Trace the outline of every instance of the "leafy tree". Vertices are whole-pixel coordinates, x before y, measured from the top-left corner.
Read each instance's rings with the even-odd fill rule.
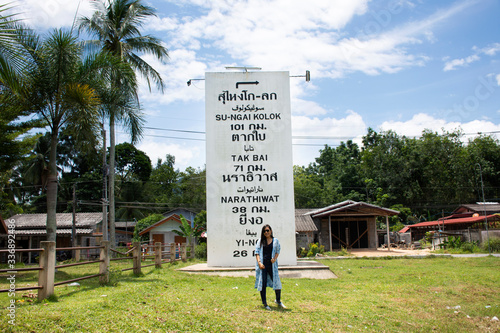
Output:
[[[470,140],[465,148],[464,167],[467,171],[467,177],[468,185],[474,189],[474,193],[471,193],[470,201],[483,201],[480,180],[482,176],[486,201],[496,201],[500,196],[500,141],[490,136],[486,136],[482,135]]]
[[[148,239],[146,235],[142,236],[143,237],[139,236],[139,233],[143,230],[160,221],[165,217],[161,214],[152,214],[138,221],[137,222],[134,229],[134,241],[147,241]]]
[[[182,215],[180,215],[181,223],[179,227],[180,230],[171,230],[178,235],[186,238],[188,246],[196,244],[196,239],[200,236],[203,231],[203,229],[199,226],[195,224],[192,226],[190,222]]]
[[[177,188],[178,172],[174,167],[175,161],[175,157],[167,153],[165,161],[159,158],[151,173],[150,180],[147,185],[146,193],[149,194],[149,201],[160,203],[170,203]]]
[[[304,167],[294,166],[294,184],[295,204],[295,208],[318,208],[324,206],[323,197],[324,197],[323,190],[321,183],[315,181],[315,176],[310,174],[306,171]]]
[[[188,166],[185,171],[178,174],[178,181],[176,190],[176,194],[171,202],[171,205],[177,207],[188,207],[197,210],[206,209],[206,173],[205,169],[196,169]]]
[[[86,31],[98,39],[87,42],[99,47],[103,52],[110,53],[129,64],[145,78],[149,86],[152,79],[163,92],[164,83],[159,73],[136,53],[151,54],[160,60],[165,60],[168,56],[167,50],[157,38],[147,35],[143,36],[139,29],[146,20],[155,15],[154,9],[143,4],[142,0],[112,0],[108,1],[94,1],[96,10],[91,18],[84,17],[80,19],[79,31]],[[115,218],[114,172],[115,168],[115,121],[122,121],[131,131],[133,143],[140,136],[142,128],[142,118],[138,106],[137,94],[135,92],[136,107],[125,108],[118,106],[107,109],[107,114],[109,118],[110,136],[110,158],[109,191],[110,201],[109,210],[110,240],[113,247],[115,243],[115,228],[114,224]],[[119,87],[127,82],[123,77],[115,76],[112,80],[112,85]],[[129,98],[133,96],[126,94]]]
[[[195,216],[194,221],[194,225],[198,226],[202,231],[206,231],[207,217],[207,212],[204,210],[202,210]]]
[[[148,155],[131,144],[127,142],[116,145],[116,172],[120,177],[122,181],[140,181],[144,182],[148,180],[152,171],[151,161]]]

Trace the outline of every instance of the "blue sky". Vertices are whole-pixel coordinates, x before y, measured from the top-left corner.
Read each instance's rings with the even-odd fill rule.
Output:
[[[140,96],[147,123],[144,137],[137,147],[148,154],[154,163],[167,154],[176,156],[176,167],[182,170],[188,166],[203,167],[205,162],[204,80],[195,80],[189,88],[186,83],[189,79],[203,79],[205,72],[224,72],[226,66],[256,66],[265,71],[289,71],[291,75],[304,75],[306,70],[311,71],[311,81],[306,83],[303,77],[291,78],[292,125],[294,165],[307,165],[313,161],[324,144],[335,145],[350,139],[360,143],[369,126],[377,131],[392,129],[402,135],[419,136],[424,129],[453,131],[459,128],[466,134],[465,139],[472,138],[479,132],[500,132],[500,2],[496,0],[376,0],[312,0],[308,1],[290,0],[151,0],[145,2],[157,9],[158,17],[145,22],[143,32],[160,38],[169,50],[170,60],[163,65],[150,57],[145,56],[161,73],[167,84],[166,93],[150,92],[144,84]],[[32,26],[41,30],[57,27],[70,27],[79,3],[79,15],[91,16],[92,12],[91,0],[17,0],[23,15]],[[126,141],[129,137],[119,129],[118,141]]]

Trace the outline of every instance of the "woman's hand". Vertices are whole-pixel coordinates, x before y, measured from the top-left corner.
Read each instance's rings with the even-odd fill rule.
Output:
[[[276,259],[272,258],[271,261],[271,263],[275,263],[276,261]]]
[[[263,270],[265,269],[265,267],[260,261],[258,264],[260,269]]]

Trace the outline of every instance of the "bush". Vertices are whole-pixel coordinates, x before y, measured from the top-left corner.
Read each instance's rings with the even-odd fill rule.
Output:
[[[312,243],[309,245],[309,249],[307,253],[307,257],[312,257],[317,256],[315,255],[319,253],[322,254],[324,253],[324,247],[323,245],[319,246],[318,243]]]
[[[500,238],[496,237],[490,237],[489,242],[491,252],[500,252]],[[481,245],[482,249],[485,251],[489,251],[488,245],[488,241],[484,241]]]
[[[195,257],[198,259],[206,260],[207,258],[207,243],[202,243],[200,244],[195,246]]]
[[[448,238],[442,243],[438,245],[443,249],[460,249],[463,243],[460,236],[454,237],[456,236],[448,236]]]
[[[308,252],[306,248],[301,247],[299,251],[298,252],[298,256],[302,258],[302,257],[306,257]]]
[[[472,253],[477,252],[479,251],[479,247],[478,247],[477,243],[473,242],[464,242],[461,247],[461,249],[463,252]]]

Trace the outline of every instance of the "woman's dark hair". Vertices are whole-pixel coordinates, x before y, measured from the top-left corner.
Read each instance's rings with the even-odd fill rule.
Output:
[[[268,228],[271,230],[271,238],[274,238],[273,233],[273,231],[270,225],[268,224],[267,224],[263,226],[261,232],[261,243],[260,243],[262,247],[265,243],[264,243],[266,239],[266,237],[264,231],[267,227]]]

